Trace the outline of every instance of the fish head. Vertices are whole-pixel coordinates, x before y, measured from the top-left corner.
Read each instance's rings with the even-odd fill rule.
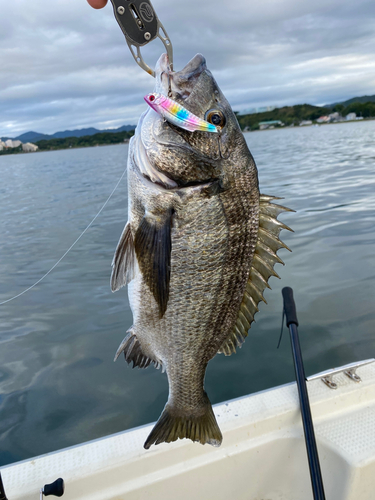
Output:
[[[249,153],[235,115],[212,75],[207,68],[205,57],[198,53],[181,71],[173,72],[170,67],[167,55],[163,53],[156,66],[156,83],[154,92],[144,97],[150,107],[143,115],[137,128],[136,134],[141,142],[140,146],[144,148],[149,163],[148,168],[154,170],[154,181],[158,182],[158,177],[163,179],[161,183],[165,187],[181,187],[214,180],[224,181],[228,176],[228,170],[243,154],[244,148]],[[167,96],[198,117],[214,125],[219,133],[215,134],[203,131],[192,131],[185,130],[165,120],[157,111],[159,103]],[[165,177],[172,181],[169,186],[165,182]],[[147,173],[142,172],[147,178]],[[156,174],[162,172],[162,176]]]

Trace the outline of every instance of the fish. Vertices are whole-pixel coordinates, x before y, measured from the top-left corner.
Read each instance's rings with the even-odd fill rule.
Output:
[[[235,115],[208,68],[204,57],[199,53],[180,71],[172,72],[165,54],[160,57],[155,69],[156,79],[154,93],[166,96],[193,115],[216,126],[217,133],[186,130],[150,107],[142,114],[129,147],[128,166],[128,186],[129,196],[128,219],[116,249],[112,264],[111,287],[114,292],[126,285],[134,321],[117,351],[115,361],[122,353],[127,363],[140,368],[152,365],[166,372],[169,384],[168,400],[161,415],[144,443],[144,447],[185,438],[219,447],[223,438],[204,386],[207,364],[218,352],[229,356],[242,346],[255,315],[271,276],[278,276],[274,269],[276,263],[284,264],[276,252],[282,248],[288,248],[279,237],[281,229],[292,230],[276,218],[289,209],[273,202],[279,198],[260,194],[257,169]]]

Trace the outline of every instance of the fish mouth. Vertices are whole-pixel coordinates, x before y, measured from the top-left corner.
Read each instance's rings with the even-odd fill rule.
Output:
[[[210,72],[207,68],[206,60],[204,56],[198,53],[179,71],[175,72],[171,70],[167,54],[162,54],[157,62],[155,70],[156,79],[155,92],[165,95],[178,103],[200,118],[206,120],[206,113],[213,107],[222,108],[218,104],[219,89]],[[166,123],[165,127],[173,132],[175,137],[179,135],[178,145],[173,137],[168,147],[178,147],[187,149],[201,160],[206,159],[210,161],[215,161],[228,158],[225,149],[225,129],[219,129],[217,134],[209,134],[216,137],[208,137],[206,132],[198,132],[194,134],[202,134],[201,141],[193,139],[192,132],[184,130],[171,123]],[[208,89],[202,102],[200,93],[204,87]],[[207,145],[210,147],[202,146],[203,141]],[[165,142],[161,144],[166,146]]]
[[[206,60],[203,55],[199,54],[195,55],[185,66],[183,69],[177,72],[172,72],[167,54],[163,54],[159,59],[155,68],[156,80],[156,91],[170,96],[172,95],[183,100],[187,99],[193,90],[200,75],[207,70]]]

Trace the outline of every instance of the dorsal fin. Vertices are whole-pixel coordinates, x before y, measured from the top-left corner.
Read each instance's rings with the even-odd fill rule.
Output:
[[[289,227],[277,220],[277,216],[284,211],[294,211],[283,206],[272,203],[272,200],[281,199],[275,197],[260,195],[259,210],[259,227],[257,243],[251,267],[248,281],[235,325],[229,336],[225,341],[218,352],[223,353],[228,356],[235,352],[237,347],[241,347],[247,336],[251,324],[254,320],[254,316],[258,310],[258,305],[260,301],[266,302],[263,296],[264,289],[269,288],[268,282],[271,276],[280,277],[274,270],[274,265],[277,263],[285,264],[278,256],[277,252],[281,247],[290,250],[279,238],[280,230],[285,229],[292,231]]]

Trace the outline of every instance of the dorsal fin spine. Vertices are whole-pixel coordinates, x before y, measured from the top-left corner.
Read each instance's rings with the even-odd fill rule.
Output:
[[[277,216],[282,212],[289,211],[294,212],[285,207],[271,203],[272,200],[282,199],[265,195],[260,195],[259,204],[259,221],[258,238],[252,263],[249,274],[249,279],[246,285],[241,305],[238,313],[237,320],[232,331],[221,347],[219,351],[227,356],[236,351],[236,347],[240,347],[247,336],[249,327],[254,320],[254,315],[259,311],[258,306],[259,302],[263,301],[268,304],[262,294],[266,288],[271,288],[268,284],[269,277],[274,276],[280,278],[274,269],[275,263],[285,264],[276,253],[281,247],[290,250],[288,246],[279,239],[279,235],[282,229],[293,231],[287,225],[277,220]]]
[[[269,260],[273,260],[278,263],[285,265],[285,264],[281,258],[268,246],[262,242],[263,241],[258,240],[258,244],[257,246],[256,253],[261,256],[265,256]]]
[[[258,236],[259,240],[270,248],[275,252],[282,248],[290,249],[277,237],[271,233],[268,232],[265,228],[259,227]]]
[[[250,281],[249,281],[246,286],[246,290],[251,297],[254,298],[255,302],[259,303],[261,301],[266,302],[265,298],[264,298],[261,290]]]
[[[258,264],[266,269],[270,275],[280,278],[276,272],[273,268],[274,263],[271,265],[265,260],[257,253],[255,253],[253,261],[255,266]],[[261,270],[257,268],[261,273]]]
[[[244,297],[245,301],[254,311],[254,312],[251,311],[253,315],[257,312],[259,312],[259,310],[257,306],[257,303],[252,296],[252,295],[245,291]]]
[[[283,229],[290,230],[288,231],[294,232],[291,228],[280,221],[277,220],[277,219],[263,213],[260,213],[259,219],[260,223],[264,223],[266,226],[271,224],[277,226],[280,230]]]
[[[250,323],[247,319],[243,313],[242,308],[239,312],[239,314],[238,318],[239,318],[241,322],[244,327],[245,331],[246,334],[247,332],[250,327]]]

